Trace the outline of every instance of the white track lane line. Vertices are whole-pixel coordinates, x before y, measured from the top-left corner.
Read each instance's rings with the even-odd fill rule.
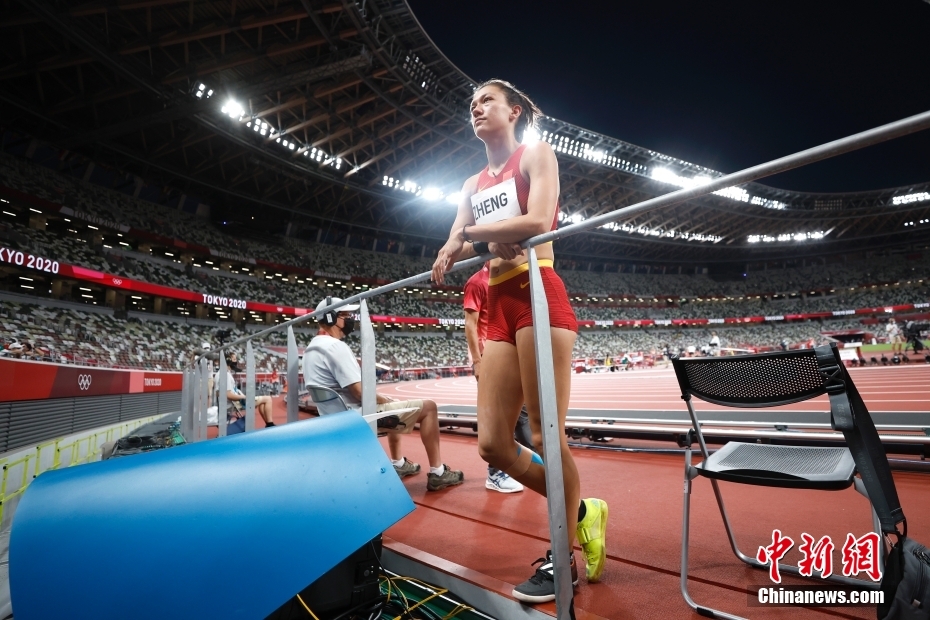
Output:
[[[673,374],[662,369],[655,371],[638,371],[628,374],[605,373],[594,375],[573,375],[573,385],[580,389],[571,402],[571,407],[608,411],[631,409],[646,411],[659,411],[676,410],[680,405],[679,391]],[[919,386],[930,385],[930,367],[895,368],[881,367],[879,368],[853,369],[853,375],[860,375],[856,386],[873,411],[893,411],[902,409],[896,403],[922,403],[930,410],[930,389],[913,389]],[[385,386],[381,389],[408,398],[428,398],[438,401],[442,405],[474,405],[477,395],[477,382],[471,377],[418,381]],[[784,407],[802,410],[825,404],[826,398],[822,396],[805,402]],[[893,371],[897,373],[893,380],[886,373],[875,371]],[[702,403],[705,409],[727,409]],[[640,383],[640,386],[622,385],[630,382]],[[649,383],[651,387],[641,387],[641,383]],[[887,398],[886,395],[898,395],[898,398]],[[912,388],[905,393],[899,388]],[[648,382],[647,377],[658,380]]]

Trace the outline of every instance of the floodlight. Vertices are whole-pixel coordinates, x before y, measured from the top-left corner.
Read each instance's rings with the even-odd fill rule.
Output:
[[[423,190],[422,194],[423,198],[429,201],[435,201],[439,200],[443,197],[443,193],[440,189],[432,187],[428,187]]]
[[[910,204],[910,203],[926,201],[930,200],[930,193],[926,192],[920,192],[918,193],[914,193],[901,196],[897,196],[892,199],[892,205]]]
[[[222,109],[222,112],[226,114],[231,118],[237,119],[242,117],[244,114],[244,109],[241,104],[231,98]]]
[[[649,175],[655,180],[671,184],[680,185],[680,177],[671,171],[665,168],[654,168]]]
[[[530,145],[535,143],[539,141],[540,137],[538,132],[534,127],[529,127],[525,129],[524,134],[522,141],[523,144]]]

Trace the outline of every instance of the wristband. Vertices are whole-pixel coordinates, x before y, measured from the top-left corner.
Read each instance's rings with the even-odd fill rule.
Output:
[[[468,225],[467,224],[463,226],[462,235],[464,241],[469,242],[473,242],[468,236],[466,230]]]
[[[474,250],[476,254],[481,255],[489,253],[489,246],[488,242],[472,242]]]

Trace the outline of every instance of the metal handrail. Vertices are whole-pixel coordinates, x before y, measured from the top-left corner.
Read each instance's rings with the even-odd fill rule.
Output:
[[[916,115],[711,180],[702,185],[678,190],[565,227],[526,239],[520,245],[527,250],[540,407],[544,455],[560,454],[556,406],[547,303],[535,250],[535,246],[594,229],[625,218],[690,200],[728,187],[735,186],[922,130],[930,127],[930,111]],[[288,421],[294,421],[298,387],[291,378],[296,378],[296,346],[290,346],[294,339],[294,327],[346,305],[359,303],[361,312],[363,364],[362,382],[363,398],[362,412],[366,415],[374,413],[374,340],[366,299],[429,280],[432,272],[425,272],[351,296],[341,301],[233,341],[220,347],[219,352],[247,342],[248,420],[254,415],[254,365],[251,341],[284,328],[288,331],[288,372],[289,382]],[[556,588],[556,607],[558,620],[567,620],[574,617],[568,548],[569,534],[566,530],[566,510],[560,458],[545,458],[549,523]],[[182,407],[192,423],[185,424],[185,430],[202,439],[206,439],[207,364],[203,354],[194,361],[201,368],[185,372]],[[486,254],[454,263],[449,273],[477,267],[493,256]]]

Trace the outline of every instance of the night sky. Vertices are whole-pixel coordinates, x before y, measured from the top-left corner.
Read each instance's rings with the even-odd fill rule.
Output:
[[[526,91],[546,114],[607,135],[724,172],[730,172],[930,109],[930,0],[908,0],[769,2],[716,2],[626,1],[604,2],[533,0],[409,0],[415,14],[440,50],[473,80],[504,77]],[[761,181],[767,185],[794,190],[835,192],[877,189],[930,181],[930,134],[930,130]]]

